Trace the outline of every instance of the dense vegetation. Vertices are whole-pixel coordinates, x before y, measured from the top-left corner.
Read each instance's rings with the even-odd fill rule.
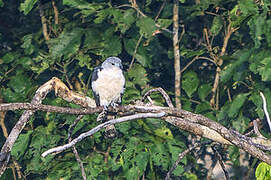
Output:
[[[66,0],[60,1],[38,0],[0,0],[0,102],[29,102],[38,87],[56,75],[73,90],[92,97],[90,86],[90,78],[93,68],[110,56],[119,56],[123,61],[126,80],[126,89],[123,99],[123,104],[128,104],[140,98],[148,90],[155,87],[162,87],[175,101],[175,81],[173,37],[173,10],[174,2],[165,0],[146,0],[142,1],[130,0],[109,1],[103,0]],[[259,92],[264,92],[267,102],[271,102],[270,84],[271,80],[271,0],[197,0],[193,1],[179,0],[179,40],[181,60],[181,94],[180,99],[183,109],[204,115],[242,133],[249,132],[253,119],[262,118],[261,133],[267,137],[270,137],[262,108],[262,102]],[[76,146],[89,179],[163,179],[177,158],[179,153],[185,150],[191,144],[188,133],[157,119],[147,119],[118,124],[116,127],[120,136],[115,139],[106,139],[100,131],[90,138],[85,139]],[[67,142],[68,129],[77,116],[37,111],[18,139],[12,151],[12,160],[2,179],[12,179],[14,171],[21,172],[17,177],[22,174],[26,179],[81,179],[81,171],[72,151],[68,150],[55,156],[41,158],[41,153],[50,148]],[[201,150],[184,157],[171,176],[177,179],[200,179],[206,178],[209,171],[195,161],[207,154],[205,146]],[[235,171],[232,175],[239,180],[241,168],[245,169],[243,176],[255,179],[254,171],[259,163],[254,157],[247,156],[248,165],[244,167],[240,164],[239,151],[236,147],[221,147],[217,148],[226,160],[230,161]],[[10,111],[5,113],[1,112],[1,144],[5,143],[5,126],[9,132],[20,116],[21,111]],[[73,131],[74,137],[96,126],[96,115],[84,116]],[[75,107],[75,105],[68,103],[51,93],[45,100],[44,104]],[[270,176],[270,166],[261,164],[256,177]],[[158,105],[166,105],[163,99],[159,94],[151,96]],[[18,170],[14,167],[14,163],[22,169]]]

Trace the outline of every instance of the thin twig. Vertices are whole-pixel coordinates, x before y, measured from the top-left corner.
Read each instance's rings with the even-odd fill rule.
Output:
[[[266,99],[263,93],[261,92],[260,91],[260,95],[263,101],[263,109],[268,123],[270,130],[271,133],[271,123],[269,114],[267,108],[267,104]]]
[[[69,143],[62,146],[59,146],[48,150],[43,153],[42,152],[42,157],[46,157],[48,155],[53,153],[56,154],[61,152],[74,146],[74,145],[82,140],[87,137],[90,136],[99,131],[107,126],[119,123],[136,119],[147,118],[159,118],[164,116],[165,114],[165,112],[162,112],[158,113],[141,113],[129,116],[119,118],[108,121],[99,125],[87,132],[83,133],[78,137],[74,139]]]
[[[142,99],[143,102],[144,100],[144,99],[148,96],[153,92],[157,92],[157,91],[161,93],[166,102],[169,107],[174,107],[168,94],[161,88],[157,88],[149,90],[147,93],[145,93]]]
[[[155,20],[156,22],[159,17],[166,4],[167,0],[164,0],[163,3],[160,8],[154,20]]]
[[[117,6],[117,8],[128,7],[135,9],[136,11],[144,17],[146,17],[146,16],[140,9],[129,4],[122,4],[124,5]]]
[[[82,162],[77,150],[75,146],[72,147],[73,152],[75,155],[77,161],[80,167],[82,176],[84,180],[86,180],[87,179],[83,164],[83,162]],[[81,119],[82,119],[83,115],[79,115],[70,127],[68,133],[69,144],[72,140],[72,136],[71,138],[72,132],[74,128]]]
[[[183,68],[182,68],[180,72],[182,73],[194,62],[200,58],[197,56],[195,57]]]
[[[221,154],[220,154],[214,146],[212,146],[212,150],[214,151],[216,156],[218,159],[220,165],[224,173],[226,180],[227,180],[231,179],[229,177],[229,175],[226,169],[223,161],[222,158]]]
[[[82,119],[83,115],[79,115],[75,120],[71,126],[69,127],[68,134],[68,139],[70,139],[72,135],[72,132],[79,121]]]
[[[196,143],[194,144],[190,147],[181,153],[179,154],[178,158],[175,162],[171,168],[168,172],[166,176],[165,180],[169,180],[172,173],[176,168],[177,166],[186,154],[187,154],[194,149],[202,145],[204,143]],[[205,142],[204,144],[211,143],[209,142]]]
[[[264,138],[262,134],[260,132],[258,128],[258,123],[256,122],[260,120],[258,119],[254,120],[253,121],[253,130],[255,134],[259,137]]]
[[[207,57],[199,56],[198,59],[203,59],[207,60],[211,62],[215,65],[217,65],[216,62],[212,59]]]
[[[50,40],[50,38],[48,32],[46,21],[47,21],[45,15],[44,16],[44,11],[43,6],[41,2],[39,2],[39,11],[41,19],[43,34],[44,37],[46,41]]]
[[[57,8],[55,0],[52,0],[52,4],[54,11],[54,16],[55,24],[58,25],[59,23],[59,15],[58,8]]]
[[[179,44],[182,39],[185,33],[185,26],[184,25],[180,25],[183,29],[178,41]]]
[[[144,34],[141,34],[137,42],[136,46],[134,50],[132,59],[130,64],[129,67],[128,71],[130,71],[130,69],[131,69],[135,59],[135,56],[137,52],[137,50],[139,46],[141,41],[142,41],[143,35]]]

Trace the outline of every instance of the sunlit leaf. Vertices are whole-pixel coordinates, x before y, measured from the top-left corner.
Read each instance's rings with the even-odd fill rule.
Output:
[[[20,11],[23,11],[24,13],[24,15],[26,15],[32,10],[34,6],[37,2],[37,0],[25,0],[24,2],[20,4]]]
[[[267,180],[271,179],[271,166],[268,164],[264,162],[261,162],[257,167],[255,173],[256,179],[259,180]]]

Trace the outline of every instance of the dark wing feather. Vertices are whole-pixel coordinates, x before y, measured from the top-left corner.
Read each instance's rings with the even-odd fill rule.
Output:
[[[126,85],[126,83],[125,83],[123,88],[124,90],[120,95],[120,97],[118,103],[119,104],[123,103],[122,102],[122,98],[125,90]]]
[[[92,74],[91,80],[91,84],[92,83],[98,79],[98,72],[102,70],[103,69],[99,66],[95,68],[94,69],[94,70]],[[92,89],[94,97],[95,98],[96,106],[100,106],[100,99],[99,94],[98,94],[93,90]]]

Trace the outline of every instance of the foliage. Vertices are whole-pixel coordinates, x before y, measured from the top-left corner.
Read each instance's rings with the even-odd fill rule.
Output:
[[[119,56],[123,61],[127,83],[122,104],[128,104],[140,98],[148,90],[154,87],[163,87],[173,98],[174,84],[172,33],[172,2],[167,1],[159,15],[159,8],[163,5],[163,1],[135,1],[138,4],[128,4],[134,1],[78,0],[55,1],[59,13],[57,17],[51,1],[44,0],[40,1],[35,0],[7,1],[0,0],[0,98],[5,102],[29,102],[33,96],[36,89],[55,75],[68,84],[73,90],[92,96],[89,83],[89,78],[94,67],[110,56]],[[180,0],[180,22],[186,31],[180,41],[181,67],[185,67],[194,57],[200,57],[182,73],[182,99],[183,109],[199,113],[244,133],[249,131],[249,123],[256,118],[264,118],[261,99],[259,95],[260,90],[264,93],[268,102],[271,102],[270,82],[271,78],[271,37],[270,0],[260,0],[190,1]],[[184,151],[189,144],[188,134],[160,120],[154,119],[146,119],[116,125],[120,137],[113,140],[105,139],[102,133],[97,133],[93,136],[79,143],[76,147],[83,161],[88,179],[95,179],[163,179],[177,158],[179,153]],[[79,166],[70,150],[54,156],[41,158],[40,154],[48,149],[68,142],[67,137],[68,129],[76,117],[67,115],[37,112],[34,117],[21,134],[12,151],[12,155],[22,167],[21,171],[29,179],[81,179]],[[173,173],[173,178],[190,179],[200,179],[207,176],[207,170],[197,164],[195,156],[187,155]],[[214,62],[214,54],[224,61],[221,65],[220,82],[218,87],[217,108],[213,108],[210,104],[217,66]],[[96,115],[84,116],[72,133],[74,137],[96,126]],[[270,167],[261,162],[257,167],[255,175],[257,179],[270,178]],[[238,150],[229,148],[224,152],[234,164],[236,169],[241,169]],[[6,113],[6,126],[10,130],[22,112]],[[44,100],[44,104],[75,106],[51,95]],[[233,28],[238,28],[231,35],[224,55],[220,55],[229,24]],[[42,8],[50,40],[45,40],[40,14]],[[160,95],[154,93],[150,96],[159,105],[166,105]],[[211,52],[206,45],[205,29],[208,34],[212,44]],[[3,177],[9,180],[12,176],[12,171],[8,168]],[[268,129],[264,125],[261,131],[268,138]],[[136,60],[128,71],[133,55]],[[250,166],[245,168],[255,168],[249,160]],[[240,174],[236,173],[235,177],[240,179]],[[2,135],[1,144],[6,140]]]

